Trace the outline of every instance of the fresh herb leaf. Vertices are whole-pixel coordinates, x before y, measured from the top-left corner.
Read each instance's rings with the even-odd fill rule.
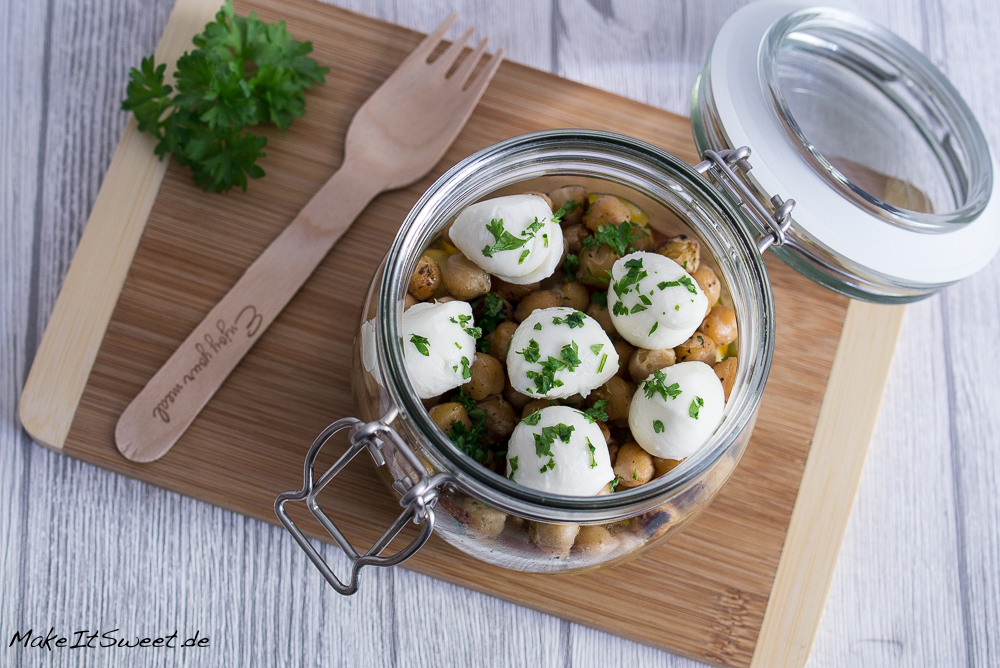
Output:
[[[602,347],[603,349],[604,344],[595,344],[590,346],[590,348],[592,352],[595,356],[601,353]]]
[[[484,247],[482,252],[485,257],[493,258],[494,253],[522,248],[545,224],[536,218],[534,222],[521,232],[521,236],[517,237],[506,231],[502,219],[493,219],[485,227],[495,239],[494,245]],[[521,264],[531,251],[526,249],[521,254],[517,264]]]
[[[607,309],[607,294],[603,292],[597,291],[591,294],[591,302]]]
[[[523,350],[517,353],[523,355],[526,362],[533,363],[537,363],[540,358],[540,351],[538,341],[531,339],[528,346]]]
[[[468,327],[467,325],[473,320],[472,316],[466,315],[459,315],[456,317],[452,317],[449,319],[451,323],[458,324],[464,331],[475,339],[479,339],[482,335],[482,329],[478,327]]]
[[[525,259],[527,258],[530,253],[530,250],[525,249],[521,254],[519,257],[518,261],[518,265],[522,264]]]
[[[633,286],[637,288],[639,282],[648,276],[648,273],[643,269],[642,258],[634,258],[625,262],[626,275],[617,281],[612,280],[612,287],[620,300],[624,295],[629,293]]]
[[[652,335],[656,330],[658,327],[658,321],[655,321],[648,333],[648,335]]]
[[[461,359],[461,366],[462,376],[464,380],[469,380],[472,376],[469,359],[464,356]]]
[[[602,372],[608,357],[608,355],[607,354],[603,354],[601,361],[598,368],[597,372],[600,373]]]
[[[598,466],[595,456],[596,450],[595,446],[593,445],[588,437],[586,439],[586,443],[588,447],[590,455],[590,468],[594,468]]]
[[[669,398],[673,399],[680,395],[681,391],[677,382],[667,386],[665,382],[666,375],[659,368],[653,371],[653,378],[645,380],[640,386],[644,392],[647,398],[652,398],[655,394],[659,394],[665,402]]]
[[[584,314],[579,311],[574,311],[564,318],[556,317],[553,318],[552,323],[558,325],[563,324],[567,324],[571,329],[576,328],[582,328],[584,325]]]
[[[567,200],[552,216],[551,220],[555,223],[561,223],[564,216],[568,213],[580,207],[580,204],[574,200]]]
[[[642,304],[636,303],[628,313],[633,314],[644,311],[648,308]]]
[[[663,422],[659,420],[655,420],[652,424],[653,424],[654,432],[657,433],[663,433],[665,429]]]
[[[477,341],[477,351],[483,353],[487,353],[491,346],[491,342],[486,338],[482,338]]]
[[[574,254],[567,253],[563,262],[562,269],[568,280],[571,281],[575,280],[576,273],[579,269],[579,256]]]
[[[685,275],[674,281],[666,281],[658,283],[657,286],[661,291],[667,287],[675,287],[684,286],[691,294],[696,294],[699,293],[691,278]]]
[[[610,488],[610,492],[614,493],[616,489],[620,482],[620,478],[616,476],[609,484]]]
[[[629,311],[622,301],[616,301],[612,307],[612,311],[614,315],[624,316],[629,314]]]
[[[539,421],[541,416],[540,411],[536,411],[523,418],[522,422],[531,426],[537,425]]]
[[[581,364],[578,354],[578,347],[575,341],[562,347],[559,358],[549,356],[547,360],[541,362],[541,368],[540,372],[532,371],[526,372],[526,377],[534,381],[536,389],[532,392],[544,395],[554,387],[559,387],[563,385],[562,381],[555,379],[555,373],[565,369],[572,372]],[[533,353],[534,359],[529,359],[526,348],[524,352],[526,361],[533,362],[538,362],[540,358],[536,344]],[[533,339],[530,343],[535,343]]]
[[[604,422],[608,421],[608,416],[604,409],[605,409],[609,402],[609,400],[602,400],[595,402],[594,406],[584,411],[584,415],[589,422],[592,423],[599,421]]]
[[[518,457],[517,456],[507,459],[511,469],[511,472],[508,477],[509,480],[514,481],[514,475],[518,468]]]
[[[695,396],[691,403],[689,407],[689,416],[694,419],[699,419],[699,414],[700,408],[704,406],[704,400],[699,396]]]
[[[606,244],[620,256],[625,255],[629,245],[643,236],[642,229],[626,220],[617,226],[612,224],[599,226],[597,233],[584,239],[583,244],[589,248]],[[637,234],[632,234],[633,229],[640,230]]]
[[[311,42],[297,42],[287,33],[284,22],[268,25],[252,13],[247,17],[235,16],[231,0],[226,0],[213,22],[206,25],[204,31],[193,38],[194,49],[178,59],[174,78],[177,89],[165,84],[165,64],[156,65],[153,56],[143,59],[139,69],[132,69],[122,108],[135,114],[139,130],[153,134],[158,141],[154,151],[161,159],[170,152],[178,163],[191,169],[195,182],[206,191],[226,192],[236,185],[246,191],[248,179],[265,176],[257,161],[261,157],[268,138],[250,133],[247,128],[269,122],[284,130],[305,111],[305,91],[322,82],[329,71],[307,56],[312,50]]]
[[[429,340],[425,337],[415,334],[412,335],[410,340],[414,345],[418,351],[420,353],[425,356],[430,356],[428,348],[429,348]]]
[[[539,323],[536,323],[533,328],[535,330],[542,330],[542,325],[539,321]]]
[[[494,331],[501,322],[507,320],[507,316],[504,311],[505,304],[503,299],[494,293],[487,293],[482,300],[478,300],[473,304],[473,308],[477,309],[482,305],[483,311],[479,324],[483,331],[488,333]]]
[[[547,463],[542,466],[539,470],[540,473],[545,473],[546,471],[554,469],[555,465],[555,461],[554,457],[550,457]]]

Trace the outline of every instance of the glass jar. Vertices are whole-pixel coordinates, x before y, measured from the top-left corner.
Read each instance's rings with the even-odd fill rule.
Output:
[[[733,471],[750,438],[772,357],[774,338],[773,296],[759,247],[763,242],[753,239],[732,203],[697,171],[711,168],[711,162],[693,168],[667,152],[628,137],[597,131],[560,130],[515,137],[474,154],[451,169],[426,192],[407,217],[369,290],[355,347],[353,389],[361,420],[341,420],[321,435],[309,453],[309,466],[335,431],[349,428],[352,447],[314,486],[310,475],[302,492],[280,496],[275,505],[279,515],[337,590],[350,594],[357,586],[356,569],[365,564],[391,565],[410,555],[430,536],[430,527],[455,547],[488,563],[520,571],[575,573],[615,564],[635,557],[674,534],[704,509]],[[627,198],[649,215],[650,222],[667,221],[672,234],[687,232],[702,241],[703,262],[714,268],[723,285],[723,300],[735,310],[738,328],[736,380],[721,423],[708,443],[664,476],[632,489],[594,497],[568,497],[538,492],[507,480],[462,453],[428,415],[405,373],[401,345],[401,320],[409,279],[422,253],[434,236],[465,207],[484,198],[515,192],[550,189],[567,184],[578,184]],[[415,542],[387,561],[376,555],[393,536],[386,536],[368,557],[358,557],[326,515],[316,515],[356,564],[348,582],[337,579],[282,509],[284,502],[313,496],[310,507],[318,511],[314,497],[354,455],[368,449],[381,474],[406,510],[389,532],[394,536],[411,518],[425,525]]]
[[[704,161],[692,167],[663,151],[635,139],[598,131],[558,130],[516,137],[480,151],[449,170],[421,198],[406,219],[370,288],[355,349],[353,389],[362,420],[347,418],[334,423],[317,438],[307,456],[303,489],[278,496],[275,512],[334,588],[345,595],[356,591],[360,567],[395,565],[412,555],[435,530],[451,545],[488,563],[520,571],[573,573],[609,566],[637,556],[677,532],[704,509],[733,471],[749,440],[775,345],[772,294],[761,254],[769,248],[794,269],[837,292],[869,301],[900,303],[922,298],[983,268],[1000,249],[1000,200],[993,159],[976,120],[953,87],[920,53],[884,29],[845,12],[790,0],[761,1],[741,9],[724,24],[692,92],[692,127]],[[675,234],[687,231],[701,241],[704,258],[722,280],[725,303],[735,310],[738,328],[736,380],[721,423],[708,443],[674,469],[645,485],[603,496],[571,497],[540,493],[507,480],[463,454],[433,422],[404,373],[399,327],[410,275],[427,244],[461,210],[482,198],[578,183],[632,201]],[[320,491],[362,450],[367,450],[405,510],[368,552],[360,556],[315,501]],[[302,499],[352,561],[350,578],[339,580],[287,515],[284,504]],[[312,468],[321,449],[339,430],[349,430],[351,445],[336,463],[315,480]],[[410,520],[422,526],[417,538],[389,558],[379,555]],[[793,193],[801,204],[777,196]]]

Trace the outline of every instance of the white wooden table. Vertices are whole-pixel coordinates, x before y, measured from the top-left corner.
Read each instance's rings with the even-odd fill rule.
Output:
[[[0,405],[0,666],[178,666],[681,666],[695,663],[405,571],[367,572],[360,594],[345,600],[329,590],[284,531],[57,455],[32,443],[17,423],[16,408],[22,385],[64,274],[127,116],[119,110],[129,68],[154,49],[172,0],[0,0]],[[1000,260],[973,278],[910,308],[865,472],[810,666],[1000,666],[1000,354]],[[480,0],[346,0],[348,8],[426,32],[452,9],[523,63],[686,115],[692,81],[718,29],[743,0],[571,0],[487,2]],[[1000,149],[1000,59],[996,54],[1000,7],[994,0],[868,0],[863,12],[911,41],[948,74],[976,113],[994,149]],[[183,652],[99,649],[46,652],[7,648],[14,631],[52,627],[65,634],[84,629],[120,630],[119,635],[207,634],[210,648]]]

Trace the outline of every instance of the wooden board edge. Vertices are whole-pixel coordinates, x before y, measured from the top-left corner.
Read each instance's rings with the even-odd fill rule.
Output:
[[[852,301],[849,307],[809,453],[803,473],[772,588],[750,666],[754,668],[801,668],[808,660],[831,584],[884,393],[891,364],[906,310],[905,306],[891,306]]]
[[[156,140],[149,134],[139,134],[134,117],[130,116],[103,181],[37,351],[20,398],[19,415],[21,424],[35,442],[61,452],[106,330],[167,168],[167,161],[158,159],[154,152]],[[177,0],[156,50],[156,62],[167,64],[167,78],[171,77],[177,60],[191,45],[192,37],[202,31],[218,10],[220,0]]]

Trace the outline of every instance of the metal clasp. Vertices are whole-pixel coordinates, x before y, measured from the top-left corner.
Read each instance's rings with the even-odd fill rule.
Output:
[[[352,418],[344,418],[330,425],[319,434],[308,451],[303,468],[303,485],[300,490],[281,493],[276,499],[274,506],[277,517],[333,588],[342,595],[351,595],[357,591],[360,568],[369,565],[385,567],[397,565],[411,556],[425,544],[433,531],[435,519],[434,509],[439,493],[438,486],[455,481],[452,476],[445,474],[430,475],[420,460],[391,427],[379,421],[368,423]],[[358,553],[336,525],[318,505],[316,497],[356,455],[367,448],[378,466],[385,464],[387,450],[391,460],[398,454],[413,472],[396,477],[394,488],[402,494],[400,504],[405,509],[373,546],[363,554]],[[285,511],[287,501],[304,501],[311,512],[347,556],[351,565],[350,578],[347,583],[342,582]],[[343,429],[350,429],[350,448],[314,482],[314,465],[319,452],[332,437]],[[390,557],[379,556],[410,520],[422,527],[419,535],[404,548]]]
[[[735,149],[725,149],[720,151],[706,150],[702,156],[704,160],[693,167],[703,175],[711,170],[716,181],[725,192],[736,201],[741,211],[758,225],[766,233],[755,241],[760,254],[772,246],[782,246],[785,242],[785,234],[791,222],[790,214],[795,204],[795,199],[782,200],[778,195],[771,196],[770,203],[774,209],[773,215],[750,189],[736,171],[749,172],[752,168],[748,159],[751,153],[750,148],[745,146]]]

